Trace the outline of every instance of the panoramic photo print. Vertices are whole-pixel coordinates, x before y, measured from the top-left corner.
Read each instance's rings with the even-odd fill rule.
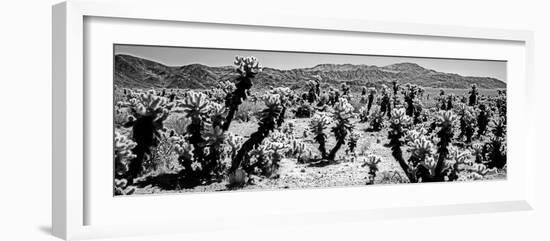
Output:
[[[505,180],[507,175],[507,160],[506,131],[507,127],[506,62],[502,61],[291,52],[129,45],[115,44],[114,48],[113,105],[114,152],[113,191],[115,196],[148,194],[317,188],[436,182],[451,182]]]

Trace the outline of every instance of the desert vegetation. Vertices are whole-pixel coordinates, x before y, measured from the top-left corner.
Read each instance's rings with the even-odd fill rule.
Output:
[[[366,85],[342,82],[328,83],[318,78],[304,79],[301,86],[267,86],[258,84],[257,76],[264,70],[257,58],[237,56],[233,64],[233,75],[218,80],[215,88],[152,88],[114,86],[114,195],[121,195],[170,192],[194,192],[231,190],[300,188],[430,182],[448,182],[502,179],[506,177],[506,89],[479,88],[475,83],[467,89],[450,89],[428,88],[400,79]]]

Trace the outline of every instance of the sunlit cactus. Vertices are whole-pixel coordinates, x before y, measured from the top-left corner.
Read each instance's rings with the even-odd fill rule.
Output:
[[[439,139],[439,142],[437,144],[437,148],[438,158],[436,170],[435,170],[438,175],[436,177],[436,181],[441,181],[443,177],[442,173],[445,163],[445,159],[449,152],[448,148],[454,136],[454,127],[457,121],[457,116],[451,111],[440,111],[438,114],[438,122],[439,130],[436,135]]]
[[[368,156],[367,155],[367,160],[363,163],[362,167],[367,167],[369,168],[368,175],[367,185],[371,185],[374,184],[377,173],[379,171],[379,167],[378,166],[381,161],[381,158],[378,156],[372,154]]]
[[[259,63],[259,62],[255,57],[251,56],[250,57],[236,56],[234,63],[237,67],[237,71],[241,76],[246,77],[252,77],[261,72],[262,68]]]
[[[345,84],[347,83],[342,83],[341,85],[342,95],[345,96],[349,96],[350,92],[350,88],[349,85]]]
[[[244,142],[244,138],[240,136],[233,134],[229,134],[226,139],[226,146],[228,149],[226,153],[228,153],[230,159],[234,159],[237,153],[237,152],[241,147]]]
[[[280,126],[279,127],[283,124],[285,117],[286,111],[290,104],[289,100],[293,93],[288,87],[279,87],[271,90],[270,91],[271,94],[278,95],[280,99],[281,111],[277,120],[277,126]]]
[[[464,137],[466,138],[466,143],[471,143],[473,135],[474,135],[475,131],[476,123],[476,119],[475,112],[474,108],[461,103],[462,104],[459,104],[457,109],[458,111],[460,126],[460,133],[458,137],[459,141],[460,140]]]
[[[505,90],[504,90],[503,94],[498,95],[500,96],[495,97],[495,103],[499,113],[499,116],[505,120],[506,122],[507,112],[507,99],[505,94]]]
[[[400,87],[400,86],[397,81],[398,80],[394,80],[392,81],[393,99],[393,107],[396,108],[399,103],[398,98],[398,94]],[[408,82],[406,85],[410,86],[410,84]]]
[[[236,66],[236,70],[239,74],[239,77],[237,78],[237,82],[234,87],[234,91],[227,94],[226,101],[225,103],[228,110],[225,121],[222,127],[222,130],[227,131],[228,130],[238,108],[247,97],[247,93],[252,86],[252,80],[258,73],[262,71],[262,67],[260,65],[258,60],[254,57],[245,57],[237,56],[234,63]],[[229,85],[228,88],[233,88],[233,86]]]
[[[409,163],[404,159],[403,154],[401,148],[404,143],[404,139],[403,139],[408,128],[411,125],[412,121],[410,117],[406,115],[406,110],[403,108],[399,109],[393,109],[390,120],[390,129],[388,133],[388,137],[390,140],[389,144],[392,151],[392,156],[396,159],[407,176],[410,182],[415,182],[416,178],[416,174],[410,167]]]
[[[364,106],[359,109],[359,121],[362,122],[367,122],[369,118],[368,119],[369,115],[369,111],[367,107],[368,106]]]
[[[496,168],[500,169],[504,168],[507,162],[507,147],[505,141],[505,134],[506,130],[505,119],[506,118],[498,117],[493,120],[492,124],[492,128],[491,132],[494,134],[488,144],[487,142],[488,150],[487,156],[488,162],[486,164],[488,168]]]
[[[210,116],[210,124],[215,127],[223,127],[223,123],[225,122],[225,117],[227,113],[227,108],[224,106],[220,104],[213,102],[212,101],[209,105],[209,111],[208,115]]]
[[[346,136],[353,130],[353,126],[350,121],[353,115],[354,107],[349,103],[348,103],[347,99],[342,98],[334,107],[332,114],[332,116],[335,122],[335,126],[330,130],[334,135],[337,142],[336,143],[327,156],[327,160],[332,161],[334,160],[338,151],[343,144],[345,144]]]
[[[495,137],[500,138],[504,137],[505,136],[506,128],[506,119],[502,117],[498,117],[492,120],[492,127],[491,131]]]
[[[419,89],[416,85],[412,85],[408,83],[407,83],[403,89],[402,92],[404,96],[405,103],[407,104],[406,110],[406,114],[412,118],[415,114],[416,110],[415,109],[416,105],[414,104],[416,99],[416,97],[418,94]],[[394,91],[396,91],[395,88]]]
[[[319,144],[319,150],[323,159],[327,158],[326,146],[327,137],[325,133],[325,131],[332,122],[333,120],[330,116],[323,112],[319,112],[321,113],[317,113],[310,119],[309,126],[310,131],[312,132],[314,136],[314,140]]]
[[[228,172],[234,172],[241,164],[244,160],[249,158],[249,152],[260,145],[265,138],[269,135],[269,133],[275,129],[277,125],[277,121],[282,109],[281,96],[277,94],[268,94],[263,97],[264,103],[266,107],[261,113],[257,131],[251,134],[249,139],[244,142],[241,148],[237,153],[236,157],[232,161],[231,167]]]
[[[122,134],[115,130],[114,147],[115,173],[115,176],[121,178],[125,177],[126,172],[128,172],[129,166],[130,161],[136,157],[136,155],[132,153],[132,149],[133,149],[138,145],[136,143]]]
[[[207,96],[202,93],[193,91],[189,91],[184,99],[178,102],[177,107],[182,110],[186,117],[191,119],[191,124],[189,124],[187,128],[188,140],[190,144],[194,146],[194,155],[195,161],[200,163],[204,162],[205,155],[205,151],[203,147],[205,140],[202,135],[206,128],[206,121],[208,118],[208,113],[211,106]]]
[[[219,177],[221,176],[225,168],[222,162],[223,145],[225,144],[226,134],[221,128],[221,126],[217,126],[209,125],[209,128],[207,128],[203,135],[205,139],[204,147],[207,148],[208,152],[205,158],[204,164],[204,168],[208,170],[207,176],[213,175]]]
[[[462,152],[457,149],[459,148],[451,148],[447,157],[448,159],[445,164],[446,164],[445,169],[447,170],[446,175],[447,181],[451,181],[458,180],[460,176],[460,172],[463,171],[477,170],[477,165],[468,158],[472,155],[469,151],[464,151]]]
[[[123,127],[132,127],[132,138],[137,144],[131,151],[137,156],[129,163],[128,180],[129,184],[133,183],[133,179],[137,177],[143,170],[143,163],[146,156],[151,154],[151,148],[157,145],[159,141],[159,131],[164,128],[164,122],[168,117],[172,105],[168,103],[167,99],[163,97],[159,97],[153,89],[144,93],[138,94],[132,94],[132,99],[129,100],[129,116],[128,121]]]
[[[135,187],[129,185],[128,181],[125,179],[114,179],[114,195],[131,195],[136,191]]]
[[[370,123],[370,129],[373,131],[379,131],[383,128],[384,124],[384,118],[385,114],[382,111],[381,112],[379,107],[375,106],[370,113],[368,119]]]
[[[361,134],[358,132],[354,131],[349,135],[348,148],[347,153],[355,154],[355,149],[360,138],[361,138]]]

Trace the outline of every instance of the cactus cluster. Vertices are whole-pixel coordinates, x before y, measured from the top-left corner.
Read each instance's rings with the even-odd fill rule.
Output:
[[[260,119],[258,124],[258,128],[256,132],[252,133],[249,139],[245,141],[233,160],[229,172],[233,172],[237,170],[240,166],[243,161],[247,161],[250,157],[249,152],[257,148],[268,135],[272,131],[277,127],[278,120],[282,110],[282,105],[281,101],[282,97],[278,94],[268,94],[263,97],[264,103],[266,107],[261,113]]]
[[[466,138],[465,142],[467,143],[471,143],[472,141],[472,137],[474,136],[477,123],[476,114],[474,108],[471,107],[461,103],[458,107],[458,113],[460,125],[460,133],[458,137],[459,140],[463,139],[461,138]]]
[[[152,90],[133,97],[129,100],[130,115],[128,118],[128,122],[123,126],[132,128],[132,138],[137,144],[131,151],[137,156],[129,162],[128,180],[131,184],[135,178],[143,171],[143,163],[147,157],[151,155],[151,148],[157,145],[159,141],[160,132],[164,127],[164,122],[168,117],[172,105],[168,102],[166,98],[158,96],[154,90]]]
[[[450,150],[451,146],[451,142],[454,136],[454,129],[458,121],[457,116],[451,111],[439,111],[437,118],[437,127],[440,129],[436,132],[435,136],[438,141],[434,143],[433,139],[427,135],[428,131],[424,129],[414,130],[409,130],[411,119],[405,113],[405,109],[396,110],[392,113],[391,128],[388,134],[392,151],[392,155],[398,162],[406,174],[410,182],[429,182],[452,181],[458,179],[458,174],[464,170],[458,167],[468,160],[469,152],[459,152],[454,149]],[[408,144],[411,155],[409,159],[405,160],[401,148],[404,144]]]

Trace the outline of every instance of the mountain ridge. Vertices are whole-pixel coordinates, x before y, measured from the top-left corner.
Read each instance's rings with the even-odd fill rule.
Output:
[[[403,62],[380,67],[373,65],[335,64],[319,64],[313,67],[282,70],[268,67],[264,67],[262,72],[257,75],[254,82],[256,87],[275,87],[284,86],[294,88],[300,88],[306,85],[307,81],[313,79],[319,79],[322,84],[335,85],[346,83],[353,87],[388,85],[394,80],[404,83],[416,84],[424,87],[441,88],[452,88],[461,89],[468,88],[475,83],[481,89],[506,88],[506,83],[495,78],[487,77],[462,76],[454,73],[445,73],[423,67],[415,63]],[[114,84],[120,87],[141,88],[214,88],[220,80],[234,80],[238,75],[231,66],[225,66],[213,67],[202,64],[192,64],[181,66],[168,66],[151,60],[124,54],[114,55]]]

